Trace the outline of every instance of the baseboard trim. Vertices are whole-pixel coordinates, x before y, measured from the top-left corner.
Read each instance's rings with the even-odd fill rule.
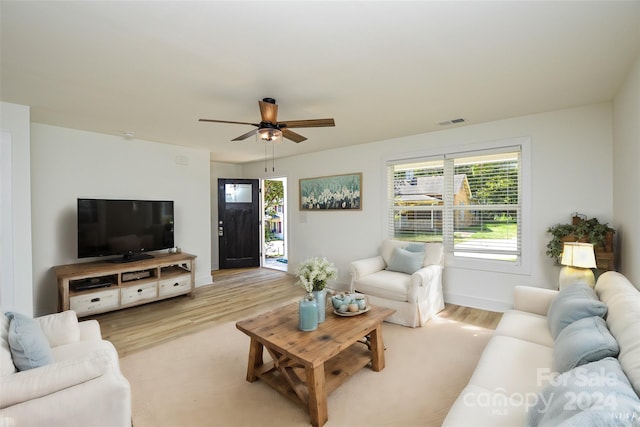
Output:
[[[212,284],[213,282],[213,276],[211,274],[203,276],[197,277],[196,276],[195,283],[195,287],[198,287]]]

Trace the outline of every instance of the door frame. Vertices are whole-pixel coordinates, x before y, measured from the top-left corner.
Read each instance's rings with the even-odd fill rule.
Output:
[[[264,201],[265,193],[265,181],[283,181],[283,212],[282,221],[284,253],[283,257],[288,260],[288,247],[289,237],[288,191],[287,186],[288,178],[285,176],[279,176],[275,177],[261,178],[260,183],[261,195],[260,199],[261,205],[261,212],[263,216],[261,223],[261,266],[268,268],[266,260],[266,243],[265,234],[266,222],[264,218],[265,205]],[[288,264],[283,264],[282,268],[277,269],[287,272],[288,270]]]

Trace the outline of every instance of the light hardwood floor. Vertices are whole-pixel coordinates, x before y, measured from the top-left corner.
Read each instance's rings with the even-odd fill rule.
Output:
[[[301,298],[305,293],[300,287],[294,285],[296,280],[294,276],[281,271],[263,268],[213,270],[213,284],[196,288],[193,298],[183,296],[90,317],[100,322],[103,338],[111,341],[119,352],[120,357],[204,328],[216,323],[239,320],[259,313],[279,304],[284,304]],[[448,304],[438,316],[494,330],[502,314]]]

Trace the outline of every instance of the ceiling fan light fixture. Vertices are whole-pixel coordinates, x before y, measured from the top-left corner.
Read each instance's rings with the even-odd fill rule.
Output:
[[[278,139],[282,139],[282,132],[280,129],[274,128],[261,128],[259,129],[258,130],[258,136],[261,140],[266,141],[274,141]]]
[[[282,121],[278,121],[277,116],[278,106],[273,98],[263,98],[263,100],[258,102],[260,110],[261,122],[257,123],[222,120],[212,119],[198,119],[202,122],[224,123],[246,125],[254,126],[255,128],[231,140],[234,141],[241,141],[253,136],[263,142],[282,142],[284,138],[297,143],[304,142],[307,138],[291,130],[291,128],[320,127],[331,127],[335,126],[334,118]]]

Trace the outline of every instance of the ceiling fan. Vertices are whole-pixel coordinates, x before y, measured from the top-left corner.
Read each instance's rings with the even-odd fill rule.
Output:
[[[278,121],[277,116],[278,106],[275,99],[271,98],[265,98],[261,101],[258,101],[261,115],[261,119],[260,123],[255,123],[232,121],[208,119],[198,119],[202,122],[208,122],[238,124],[243,124],[255,126],[257,128],[248,132],[233,139],[232,141],[240,141],[256,134],[264,141],[272,141],[281,136],[297,143],[299,143],[307,139],[307,138],[290,130],[290,128],[321,127],[334,127],[335,123],[333,118],[321,119]]]

